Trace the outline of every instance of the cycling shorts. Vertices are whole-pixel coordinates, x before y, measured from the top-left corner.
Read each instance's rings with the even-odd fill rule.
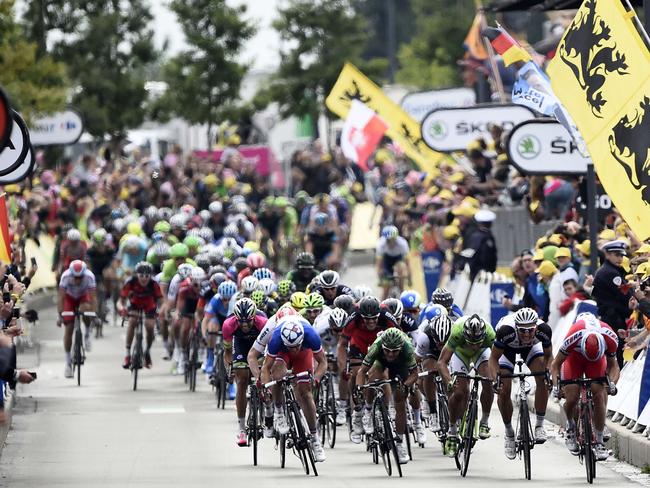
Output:
[[[404,382],[408,377],[410,372],[408,367],[404,364],[396,362],[391,363],[387,362],[383,362],[379,360],[375,360],[372,366],[372,368],[383,372],[384,371],[388,370],[388,377],[392,379],[398,377]]]
[[[542,344],[543,343],[539,342],[531,346],[515,350],[512,348],[506,347],[503,354],[499,360],[499,367],[510,371],[514,371],[514,364],[516,360],[516,356],[518,353],[530,369],[531,364],[535,359],[544,355]]]
[[[490,348],[485,348],[478,351],[471,357],[460,356],[456,353],[453,354],[449,364],[449,369],[450,373],[462,373],[469,374],[470,363],[474,363],[476,369],[483,363],[488,361],[490,356]]]
[[[141,309],[142,311],[143,309],[144,313],[145,317],[149,319],[155,318],[157,314],[157,308],[155,304],[153,306],[141,307],[131,304],[128,308],[128,312],[133,312],[137,315]]]
[[[233,354],[232,361],[234,369],[241,369],[248,368],[247,356],[255,341],[255,339],[246,339],[237,337],[233,337]]]
[[[67,294],[64,295],[63,306],[63,312],[74,312],[83,303],[87,303],[91,302],[91,297],[89,292],[85,292],[82,296],[76,298],[71,296]],[[66,322],[74,322],[74,316],[67,316],[62,318]]]
[[[198,298],[194,299],[190,298],[186,298],[185,301],[183,309],[181,313],[183,317],[193,317],[196,311],[198,303]]]
[[[350,344],[349,348],[348,357],[350,361],[354,365],[359,365],[363,360],[365,356],[365,354],[360,351],[356,346]]]
[[[582,377],[583,373],[586,378],[599,378],[605,376],[607,368],[607,359],[605,355],[597,361],[589,361],[577,351],[571,351],[565,361],[563,362],[561,370],[561,380],[574,380]]]
[[[392,277],[394,269],[394,267],[398,262],[403,261],[404,257],[400,255],[401,256],[392,256],[384,255],[382,258],[382,278],[386,279]]]
[[[292,370],[294,375],[296,374],[307,371],[313,372],[314,361],[313,356],[313,351],[310,349],[302,349],[294,354],[287,351],[280,351],[275,358],[275,361],[281,361],[285,363],[287,368]],[[309,378],[302,378],[297,380],[298,383],[311,381]]]

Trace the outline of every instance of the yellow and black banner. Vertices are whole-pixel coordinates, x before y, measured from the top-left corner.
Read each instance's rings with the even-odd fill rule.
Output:
[[[647,35],[626,0],[585,0],[565,34],[548,69],[553,90],[574,120],[586,143],[600,180],[617,208],[639,238],[646,239],[650,236],[650,52]]]
[[[424,142],[421,136],[420,124],[416,121],[383,93],[384,92],[352,64],[346,63],[335,85],[326,100],[326,104],[329,109],[343,119],[347,117],[351,102],[354,99],[361,101],[378,114],[389,126],[386,135],[399,145],[406,155],[417,163],[422,171],[432,171],[446,156],[430,149]]]

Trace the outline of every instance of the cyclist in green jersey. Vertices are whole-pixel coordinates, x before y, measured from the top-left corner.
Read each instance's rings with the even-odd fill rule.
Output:
[[[450,432],[445,445],[445,452],[450,457],[454,457],[458,449],[459,440],[458,435],[458,422],[466,408],[469,396],[469,379],[457,377],[452,382],[451,375],[455,373],[470,374],[470,366],[473,362],[478,373],[483,376],[489,377],[489,360],[491,348],[496,336],[494,329],[480,317],[476,314],[469,316],[461,317],[454,323],[448,340],[440,353],[439,364],[439,371],[444,382],[449,385],[450,394],[449,399]],[[479,438],[484,439],[491,437],[488,422],[494,395],[492,386],[490,382],[483,382],[481,395],[482,415],[479,425]]]
[[[380,379],[387,379],[400,378],[402,385],[393,389],[393,395],[396,414],[397,450],[400,464],[405,464],[410,460],[403,442],[406,425],[406,400],[410,388],[413,387],[418,377],[418,373],[414,347],[409,336],[393,326],[381,333],[369,348],[360,368],[357,373],[356,384],[361,385]],[[369,388],[365,393],[365,407],[362,421],[365,433],[370,435],[373,431],[372,410],[373,393]],[[415,424],[421,424],[419,408],[413,410]]]

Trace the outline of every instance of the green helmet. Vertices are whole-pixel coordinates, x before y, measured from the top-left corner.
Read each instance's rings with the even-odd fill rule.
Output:
[[[303,308],[310,309],[322,309],[325,304],[324,299],[322,295],[318,293],[310,293],[307,297],[305,301],[305,307]]]
[[[154,227],[154,232],[159,232],[166,233],[170,232],[171,228],[170,224],[166,221],[162,220],[156,223]]]
[[[184,244],[189,248],[197,248],[201,246],[202,245],[201,240],[198,236],[193,235],[189,235],[183,240],[183,244]]]
[[[393,327],[386,330],[381,334],[380,338],[382,347],[392,350],[396,350],[401,349],[404,345],[409,339],[403,332],[396,328]]]
[[[254,291],[253,291],[250,298],[251,298],[257,307],[258,309],[263,307],[265,299],[264,291],[260,290],[256,290]]]
[[[108,234],[106,230],[102,228],[98,228],[92,235],[92,240],[98,243],[102,243],[106,241],[107,237]]]
[[[287,198],[282,196],[279,196],[275,198],[274,203],[275,206],[281,208],[285,208],[290,205],[288,204],[290,203],[288,199]]]
[[[182,243],[178,243],[170,247],[169,253],[170,258],[185,258],[188,256],[189,252],[188,246]]]
[[[283,280],[279,281],[277,289],[279,296],[283,297],[287,297],[292,293],[295,291],[295,286],[291,280],[284,279],[286,280]]]

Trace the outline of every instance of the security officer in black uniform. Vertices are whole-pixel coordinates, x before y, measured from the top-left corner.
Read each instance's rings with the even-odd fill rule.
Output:
[[[480,271],[495,272],[497,263],[497,251],[495,239],[491,231],[491,224],[496,218],[496,214],[490,210],[482,209],[475,214],[476,227],[468,236],[465,242],[465,247],[461,253],[465,259],[470,268],[470,279],[473,280]]]
[[[623,349],[625,342],[626,330],[626,320],[630,315],[630,300],[633,295],[627,284],[625,277],[626,273],[622,265],[623,259],[627,254],[625,241],[616,240],[606,243],[602,248],[605,258],[603,265],[597,270],[594,279],[594,286],[592,294],[596,301],[601,320],[610,325],[617,333],[619,337],[619,346],[617,352],[617,360],[621,369],[623,366]]]

